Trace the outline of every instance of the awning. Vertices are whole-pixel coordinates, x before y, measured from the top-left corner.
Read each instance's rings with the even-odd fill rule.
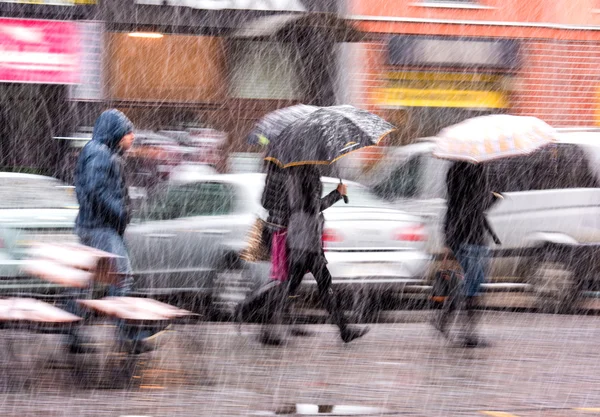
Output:
[[[257,40],[268,40],[274,38],[285,39],[295,31],[308,28],[319,30],[333,37],[336,42],[361,42],[364,38],[364,34],[347,21],[332,13],[288,13],[266,16],[257,18],[246,23],[232,34],[232,38],[239,38]]]

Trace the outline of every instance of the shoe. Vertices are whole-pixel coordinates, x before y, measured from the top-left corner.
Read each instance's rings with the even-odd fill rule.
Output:
[[[69,342],[68,349],[71,354],[87,354],[96,353],[97,349],[93,345],[92,341],[77,334],[71,334]]]
[[[270,331],[262,331],[260,336],[259,338],[259,342],[264,345],[273,346],[278,346],[282,345],[284,341],[282,337],[281,336]]]
[[[71,343],[68,347],[69,353],[74,354],[89,354],[96,353],[97,349],[93,346],[89,344],[77,343]]]
[[[440,317],[434,316],[430,321],[430,323],[434,328],[436,330],[445,338],[448,339],[449,335],[447,323],[447,319],[444,317]]]
[[[140,340],[125,340],[120,342],[119,347],[120,352],[129,354],[133,355],[137,355],[149,352],[155,350],[155,346],[151,343]]]
[[[156,349],[154,345],[148,342],[144,341],[136,341],[131,344],[133,345],[129,353],[133,355],[137,355],[150,352],[155,350]]]
[[[236,325],[239,336],[240,335],[242,334],[242,330],[243,318],[242,310],[243,308],[242,303],[240,303],[236,305],[233,315],[233,320]]]
[[[473,336],[469,336],[464,338],[460,345],[461,347],[466,348],[485,348],[490,346],[490,344],[486,341],[480,338]]]
[[[341,332],[341,337],[344,343],[349,343],[356,339],[361,337],[365,335],[370,331],[370,327],[358,328],[348,326],[343,330]]]
[[[301,337],[309,337],[314,335],[314,332],[312,332],[302,327],[298,326],[295,326],[291,328],[290,332],[292,336]]]

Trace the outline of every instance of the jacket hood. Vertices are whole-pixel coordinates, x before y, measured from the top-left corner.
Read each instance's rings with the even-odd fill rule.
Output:
[[[107,145],[112,150],[116,150],[119,142],[126,134],[132,132],[134,128],[133,123],[121,112],[115,109],[111,109],[103,112],[97,119],[93,130],[92,140]]]

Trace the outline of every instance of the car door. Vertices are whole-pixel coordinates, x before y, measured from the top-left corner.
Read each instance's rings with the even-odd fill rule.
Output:
[[[541,150],[531,155],[496,161],[489,164],[490,184],[497,190],[505,194],[505,199],[491,210],[489,214],[490,222],[502,242],[502,246],[493,248],[498,255],[495,260],[492,271],[496,277],[521,277],[524,258],[528,253],[528,249],[540,243],[536,241],[536,235],[542,233],[554,233],[569,237],[581,242],[595,241],[600,236],[598,225],[600,198],[600,188],[597,180],[591,171],[584,151],[575,145],[569,144],[560,144]]]
[[[181,216],[184,195],[174,190],[169,189],[156,195],[142,204],[139,211],[126,231],[125,238],[135,276],[135,291],[146,294],[161,294],[169,291],[172,271],[172,242],[175,237],[172,225]]]
[[[450,162],[434,158],[429,150],[424,149],[417,152],[412,152],[405,158],[400,158],[398,163],[393,163],[383,170],[388,171],[382,175],[385,179],[372,188],[374,192],[381,197],[392,202],[396,208],[421,217],[426,220],[428,236],[427,247],[428,252],[435,254],[440,253],[443,246],[442,226],[445,213],[445,177]]]
[[[170,242],[170,253],[171,283],[174,287],[188,291],[209,291],[214,274],[224,255],[225,242],[231,237],[237,217],[235,210],[237,197],[236,189],[233,185],[215,180],[190,183],[176,188],[178,194],[183,202],[181,216],[167,224],[167,232],[173,236]]]

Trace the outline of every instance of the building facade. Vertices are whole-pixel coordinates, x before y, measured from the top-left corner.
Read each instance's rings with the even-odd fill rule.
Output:
[[[47,71],[27,71],[11,62],[13,72],[5,76],[0,66],[0,75],[3,103],[0,109],[2,158],[0,165],[5,169],[30,169],[61,177],[65,155],[71,155],[69,135],[82,128],[89,129],[100,112],[109,107],[116,107],[124,111],[140,130],[210,128],[228,133],[228,141],[222,152],[249,150],[244,140],[256,120],[268,112],[298,102],[329,105],[339,102],[338,63],[338,43],[358,40],[358,32],[337,16],[338,0],[106,0],[41,0],[35,4],[0,1],[0,29],[18,23],[22,32],[33,34],[37,25],[46,44],[35,48],[49,48],[54,60],[72,59],[72,67],[54,70],[54,78],[48,77]],[[25,61],[33,56],[14,41],[3,39],[0,44],[4,51]]]
[[[517,0],[403,0],[392,2],[384,0],[349,0],[347,17],[368,34],[365,42],[353,48],[352,56],[354,102],[383,114],[400,128],[398,135],[389,139],[394,144],[407,143],[418,137],[434,135],[440,128],[475,115],[503,112],[514,114],[536,116],[557,127],[594,126],[599,124],[600,48],[600,1],[534,0],[525,2]]]
[[[35,4],[24,4],[0,1],[0,167],[4,170],[32,171],[53,174],[59,164],[62,144],[52,138],[67,133],[71,128],[69,97],[72,88],[81,83],[82,61],[81,36],[84,31],[83,22],[92,19],[96,8],[87,0],[60,1]]]

